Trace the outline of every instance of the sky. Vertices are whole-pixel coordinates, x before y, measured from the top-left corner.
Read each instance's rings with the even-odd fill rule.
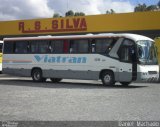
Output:
[[[0,0],[0,21],[17,20],[22,19],[26,19],[45,18],[50,18],[52,17],[54,13],[58,13],[63,16],[65,15],[65,12],[69,11],[67,10],[72,10],[78,12],[83,12],[87,15],[105,14],[106,10],[110,10],[111,9],[115,10],[116,13],[121,13],[132,12],[134,11],[134,7],[138,4],[142,4],[144,3],[148,5],[157,4],[159,0]]]

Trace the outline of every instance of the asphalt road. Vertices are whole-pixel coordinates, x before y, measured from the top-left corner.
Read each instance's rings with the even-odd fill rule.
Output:
[[[4,75],[0,75],[0,121],[7,120],[31,120],[35,121],[39,120],[52,121],[80,121],[78,120],[87,121],[94,121],[127,120],[160,120],[160,84],[156,83],[133,83],[128,87],[123,87],[118,84],[113,87],[106,87],[102,85],[100,81],[91,81],[69,80],[64,80],[60,83],[51,83],[49,80],[45,83],[36,83],[32,82],[31,78],[12,77]]]

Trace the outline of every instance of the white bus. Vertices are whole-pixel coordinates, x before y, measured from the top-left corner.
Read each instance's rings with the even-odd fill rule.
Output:
[[[154,45],[154,41],[150,38],[139,35],[133,34],[97,34],[93,35],[81,35],[59,36],[52,36],[30,37],[8,38],[4,39],[3,66],[3,73],[15,75],[20,76],[31,76],[34,81],[39,82],[46,81],[47,78],[50,78],[52,82],[58,82],[64,79],[76,79],[93,80],[97,80],[101,79],[104,85],[112,85],[116,83],[114,82],[119,82],[123,85],[127,85],[133,81],[154,81],[158,80],[159,76],[159,69],[155,50]]]
[[[0,41],[0,75],[2,72],[2,53],[3,41]]]

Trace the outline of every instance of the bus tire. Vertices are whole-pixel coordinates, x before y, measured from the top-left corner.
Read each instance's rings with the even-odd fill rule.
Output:
[[[115,81],[113,72],[109,71],[104,71],[101,76],[101,78],[103,85],[110,86],[111,86],[115,84]]]
[[[46,81],[46,78],[43,78],[42,75],[42,70],[40,69],[34,69],[32,72],[32,78],[34,82],[42,82]]]
[[[57,83],[61,81],[63,79],[59,78],[50,78],[50,79],[53,83]]]
[[[131,82],[119,82],[124,86],[128,86]]]

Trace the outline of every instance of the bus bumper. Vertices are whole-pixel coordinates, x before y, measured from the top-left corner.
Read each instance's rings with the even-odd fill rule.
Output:
[[[159,73],[157,72],[151,72],[153,73],[149,72],[142,72],[138,73],[136,82],[158,82],[159,80]]]

